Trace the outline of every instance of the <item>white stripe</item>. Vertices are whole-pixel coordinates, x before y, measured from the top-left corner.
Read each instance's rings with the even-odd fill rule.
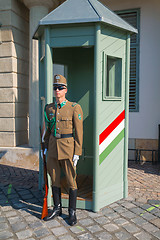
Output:
[[[99,146],[99,156],[109,145],[118,135],[124,128],[124,119],[109,135]]]

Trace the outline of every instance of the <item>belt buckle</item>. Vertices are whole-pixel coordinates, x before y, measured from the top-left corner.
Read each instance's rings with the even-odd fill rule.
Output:
[[[57,133],[56,134],[56,138],[61,138],[61,134]]]

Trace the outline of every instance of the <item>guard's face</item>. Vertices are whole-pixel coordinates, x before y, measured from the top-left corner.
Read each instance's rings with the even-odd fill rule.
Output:
[[[58,86],[54,86],[54,93],[55,97],[60,98],[65,98],[65,96],[67,92],[67,88],[63,85],[56,85]]]

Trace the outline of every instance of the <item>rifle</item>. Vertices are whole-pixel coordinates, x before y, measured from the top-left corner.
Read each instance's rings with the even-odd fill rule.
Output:
[[[42,219],[48,215],[48,208],[47,203],[48,187],[48,183],[47,172],[46,157],[44,153],[44,142],[42,142],[42,136],[41,125],[40,128],[40,134],[41,142],[40,140],[41,145],[41,149],[43,158],[43,162],[44,178],[44,185],[45,193],[43,201],[43,206],[41,218]]]

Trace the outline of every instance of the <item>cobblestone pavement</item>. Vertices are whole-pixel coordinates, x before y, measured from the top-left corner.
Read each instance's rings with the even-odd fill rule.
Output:
[[[84,210],[77,210],[78,224],[72,227],[67,224],[67,209],[63,209],[63,214],[62,216],[48,222],[40,220],[42,208],[43,197],[40,191],[38,191],[38,173],[35,171],[21,169],[0,165],[0,239],[4,240],[7,239],[26,239],[31,240],[36,239],[49,240],[53,239],[62,240],[85,240],[89,239],[110,240],[121,240],[134,239],[145,240],[154,239],[152,240],[160,239],[160,201],[159,196],[160,176],[159,165],[146,164],[142,165],[131,163],[130,162],[128,171],[129,185],[129,195],[128,199],[118,201],[102,209],[97,213]]]

